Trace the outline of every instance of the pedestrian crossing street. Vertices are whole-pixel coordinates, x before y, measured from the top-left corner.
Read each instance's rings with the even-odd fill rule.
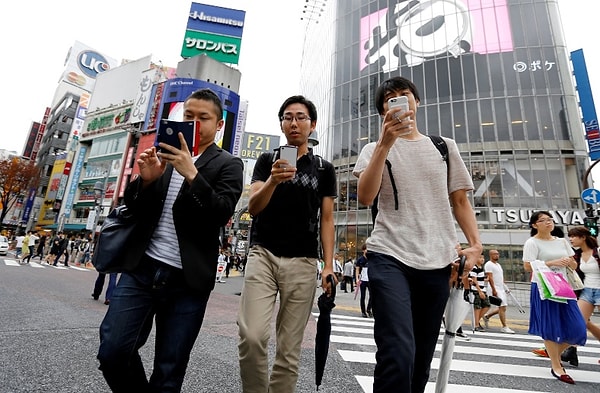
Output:
[[[85,271],[92,271],[94,270],[80,266],[76,266],[71,264],[67,267],[63,266],[63,264],[59,262],[58,266],[54,266],[46,264],[42,264],[39,260],[37,261],[32,261],[28,264],[20,264],[18,259],[7,257],[0,257],[0,260],[7,266],[12,267],[35,268],[48,268],[61,270],[65,270],[70,269],[68,270]]]
[[[482,393],[531,393],[571,391],[572,385],[566,385],[550,375],[550,359],[535,356],[530,350],[544,346],[542,340],[523,331],[512,334],[501,333],[497,328],[488,331],[472,333],[468,324],[463,324],[463,331],[469,335],[470,340],[456,338],[447,393]],[[372,393],[372,388],[376,346],[373,337],[373,319],[341,315],[331,314],[332,326],[330,351],[334,348],[344,361],[349,363],[352,370],[358,370],[354,376],[364,393]],[[578,348],[579,360],[579,367],[575,368],[565,364],[566,371],[577,383],[575,391],[600,392],[600,343],[589,335],[587,346]],[[426,389],[426,393],[434,393],[435,383],[444,331],[441,329],[438,343],[432,364],[430,380]]]

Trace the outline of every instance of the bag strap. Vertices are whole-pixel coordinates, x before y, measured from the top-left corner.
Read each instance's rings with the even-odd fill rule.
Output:
[[[598,264],[598,265],[600,269],[600,256],[598,250],[598,248],[594,248],[592,254],[596,260]]]
[[[443,160],[448,167],[448,149],[447,145],[445,141],[441,136],[435,135],[427,135],[430,139],[441,155]],[[399,206],[398,193],[392,171],[392,166],[390,161],[386,159],[385,163],[390,180],[394,196],[394,200],[395,210],[398,210]],[[379,192],[378,192],[371,206],[372,220],[373,226],[375,223],[376,217],[378,213],[378,202]]]

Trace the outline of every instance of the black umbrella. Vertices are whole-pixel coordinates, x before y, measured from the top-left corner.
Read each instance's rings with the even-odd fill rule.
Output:
[[[328,275],[327,280],[331,285],[331,295],[329,295],[325,292],[319,296],[317,303],[320,312],[318,317],[315,344],[315,379],[317,390],[321,384],[329,349],[331,328],[331,311],[335,306],[336,287],[333,275]]]

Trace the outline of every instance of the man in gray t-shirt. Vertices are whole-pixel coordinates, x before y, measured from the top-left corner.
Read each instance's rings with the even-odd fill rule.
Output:
[[[359,156],[353,172],[358,178],[358,199],[361,204],[371,205],[379,192],[378,213],[372,233],[368,240],[369,282],[375,321],[374,335],[377,348],[373,393],[392,391],[421,392],[425,389],[446,303],[449,295],[449,282],[451,270],[455,266],[457,237],[454,220],[458,222],[470,246],[458,253],[467,257],[465,271],[469,271],[482,252],[476,219],[467,194],[474,186],[453,139],[444,138],[448,151],[447,164],[430,139],[419,131],[415,119],[420,99],[415,84],[402,77],[395,77],[381,83],[375,94],[376,107],[383,120],[379,141],[365,145]],[[408,98],[408,110],[388,107],[388,99],[402,96]]]

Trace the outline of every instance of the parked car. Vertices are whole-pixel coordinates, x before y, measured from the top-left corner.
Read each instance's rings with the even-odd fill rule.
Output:
[[[9,244],[7,237],[0,235],[0,255],[6,255],[8,254]]]

